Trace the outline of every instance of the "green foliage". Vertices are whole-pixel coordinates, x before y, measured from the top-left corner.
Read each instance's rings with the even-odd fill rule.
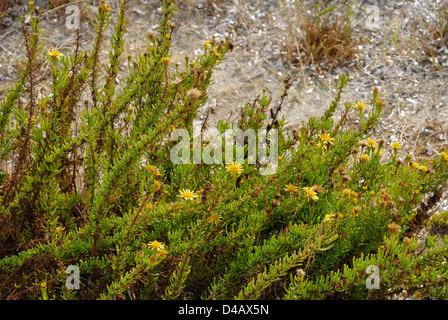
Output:
[[[192,135],[192,123],[200,106],[204,104],[214,69],[233,45],[227,40],[211,39],[204,44],[204,53],[194,59],[186,58],[184,67],[170,64],[174,0],[164,0],[157,34],[149,34],[147,52],[128,58],[129,74],[117,82],[125,38],[127,1],[121,0],[110,45],[109,61],[102,65],[100,58],[111,17],[106,2],[100,5],[96,23],[96,37],[91,51],[81,49],[79,32],[74,53],[62,57],[56,49],[46,54],[52,67],[50,95],[37,99],[39,65],[37,61],[43,49],[40,43],[39,13],[33,15],[30,26],[23,27],[27,60],[21,75],[0,106],[0,158],[13,161],[10,170],[0,173],[0,298],[5,299],[182,299],[187,293],[202,299],[350,299],[383,298],[402,289],[445,298],[448,269],[446,262],[447,237],[439,244],[434,237],[426,237],[425,246],[418,255],[415,233],[430,223],[428,211],[440,197],[442,185],[448,180],[448,155],[443,151],[439,157],[418,163],[409,158],[399,159],[399,144],[388,145],[370,138],[380,119],[384,103],[375,88],[370,103],[358,102],[341,104],[342,93],[349,79],[342,75],[336,84],[337,95],[324,115],[288,132],[284,129],[285,119],[277,119],[281,104],[271,109],[271,99],[265,92],[244,107],[236,125],[221,120],[217,128],[223,133],[227,128],[278,130],[278,170],[272,175],[260,175],[263,163],[249,164],[247,160],[232,176],[229,165],[173,164],[169,153],[175,144],[169,137],[174,128],[185,129]],[[380,289],[366,289],[366,267],[376,265],[380,271]],[[80,290],[65,287],[68,265],[76,265],[80,272]],[[361,118],[359,128],[350,127],[347,120],[353,116]],[[439,225],[447,224],[445,214],[433,221]],[[337,111],[342,112],[338,121],[333,117]],[[291,84],[285,79],[285,94]],[[425,194],[431,201],[423,204]]]

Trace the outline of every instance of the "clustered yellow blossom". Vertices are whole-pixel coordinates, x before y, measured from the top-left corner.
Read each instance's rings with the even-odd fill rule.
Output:
[[[379,107],[383,107],[385,103],[379,98],[376,98],[376,102]]]
[[[343,214],[339,213],[335,212],[337,213],[331,214],[327,214],[324,216],[324,220],[323,221],[325,222],[329,222],[335,219],[342,219],[344,217]]]
[[[392,146],[394,150],[397,150],[401,148],[401,147],[400,143],[396,142],[394,142],[390,145]]]
[[[294,185],[290,184],[289,184],[285,186],[284,190],[291,193],[297,191],[298,189],[298,187]]]
[[[160,170],[155,166],[151,165],[147,165],[146,168],[147,171],[152,174],[156,177],[158,177],[162,175],[160,172]]]
[[[351,190],[349,189],[344,189],[342,192],[342,194],[346,197],[350,197],[351,195]]]
[[[424,165],[419,165],[417,162],[413,161],[412,160],[411,165],[412,167],[421,171],[426,172],[430,170]]]
[[[448,154],[446,152],[442,152],[441,151],[440,156],[444,161],[448,161]]]
[[[99,11],[111,11],[111,7],[103,0],[102,2],[101,0],[101,5],[98,7]]]

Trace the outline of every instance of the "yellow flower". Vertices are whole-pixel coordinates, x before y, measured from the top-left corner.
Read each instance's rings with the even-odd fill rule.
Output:
[[[221,54],[214,48],[213,47],[211,51],[217,58],[221,58]]]
[[[342,193],[343,193],[344,196],[349,197],[351,194],[351,190],[349,189],[344,189]]]
[[[351,195],[354,197],[357,197],[358,195],[355,191],[351,191]]]
[[[368,140],[367,138],[367,141],[370,147],[375,148],[376,148],[376,144],[375,140],[369,138]]]
[[[401,147],[400,143],[396,142],[393,142],[391,145],[393,148],[394,149],[396,150],[401,148]]]
[[[166,34],[165,37],[166,40],[170,40],[171,39],[171,35],[170,34]]]
[[[155,180],[153,184],[154,184],[154,186],[157,190],[161,188],[162,184],[160,181],[156,180]]]
[[[152,165],[147,165],[146,167],[147,171],[152,172],[156,169],[156,167]]]
[[[210,41],[206,41],[204,42],[203,43],[204,49],[206,49],[212,46],[212,43]]]
[[[56,49],[52,48],[51,50],[47,52],[48,55],[52,57],[54,57],[58,59],[62,56],[63,56],[65,55],[61,53]]]
[[[309,198],[315,201],[317,201],[319,198],[316,193],[312,188],[308,187],[303,187],[302,190],[305,191],[305,192],[308,198],[307,197],[307,201],[308,199]]]
[[[383,107],[385,103],[379,98],[376,98],[376,102],[378,106]]]
[[[422,165],[417,167],[419,168],[418,169],[424,172],[427,172],[428,170],[428,168],[426,166]]]
[[[441,151],[440,156],[444,161],[448,161],[448,154],[446,152],[442,152]]]
[[[146,168],[147,171],[152,174],[156,177],[158,177],[162,175],[160,172],[160,170],[155,166],[151,165],[147,165]]]
[[[106,3],[103,3],[98,7],[99,11],[111,11],[111,7]]]
[[[234,162],[233,164],[230,164],[226,166],[226,170],[233,176],[239,176],[243,171],[242,165]]]
[[[364,102],[365,101],[360,101],[362,102],[358,102],[356,105],[356,109],[357,107],[358,111],[361,111],[366,108],[366,106]]]
[[[363,190],[367,190],[369,188],[367,186],[363,186],[362,188]]]
[[[219,215],[211,215],[208,221],[208,223],[215,224],[216,224],[220,221],[221,217],[220,219]]]
[[[163,243],[161,243],[156,240],[153,241],[149,243],[149,247],[156,251],[160,251],[164,249],[164,247]]]
[[[374,151],[374,153],[378,153],[378,149],[376,148]],[[382,154],[382,150],[380,150],[379,152],[380,156]]]
[[[367,154],[362,154],[360,157],[360,161],[363,162],[367,162],[371,159],[370,158]]]
[[[324,133],[320,135],[321,140],[322,139],[324,144],[329,144],[327,143],[333,144],[332,139],[328,134]]]
[[[44,282],[43,282],[40,284],[41,288],[45,289],[47,286],[47,284],[45,280]]]
[[[184,189],[182,190],[181,190],[179,195],[177,196],[187,200],[194,200],[194,198],[200,197],[193,191],[188,190],[190,189]]]
[[[162,248],[159,252],[160,255],[165,256],[169,253],[167,250],[163,249]]]
[[[163,57],[161,60],[162,63],[166,65],[170,64],[171,62],[170,58],[166,57]]]
[[[418,168],[419,166],[417,162],[413,161],[411,164],[412,167],[414,168]]]
[[[296,191],[297,189],[298,191],[298,187],[294,185],[290,184],[288,185],[286,185],[284,189],[284,190],[289,192],[291,193]]]
[[[62,233],[63,230],[64,232],[65,228],[61,227],[56,227],[55,229],[57,233]]]

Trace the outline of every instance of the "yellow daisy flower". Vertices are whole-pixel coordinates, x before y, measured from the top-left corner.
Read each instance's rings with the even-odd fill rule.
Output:
[[[243,168],[241,164],[238,164],[234,162],[235,163],[226,165],[226,171],[230,172],[230,173],[233,177],[238,176],[242,173],[243,173]]]
[[[54,57],[58,59],[60,59],[61,56],[64,56],[64,54],[60,53],[57,49],[51,48],[47,53],[49,56]]]
[[[156,251],[160,251],[164,249],[164,247],[163,243],[161,243],[156,240],[153,241],[149,243],[149,248],[151,248]]]
[[[368,140],[367,138],[367,141],[370,147],[375,148],[376,148],[376,144],[375,140],[369,138]]]
[[[324,144],[333,144],[332,139],[328,134],[324,133],[319,136],[323,141]]]
[[[442,152],[441,151],[440,156],[444,161],[448,161],[448,154],[446,152]]]
[[[184,189],[182,190],[181,190],[179,195],[177,196],[187,200],[195,200],[193,199],[199,197],[195,192],[188,189]]]
[[[313,201],[317,201],[319,198],[316,193],[312,188],[308,187],[303,187],[302,189],[306,194],[308,198],[307,197],[307,201],[308,199],[312,199]]]
[[[400,143],[396,142],[394,142],[390,145],[394,148],[393,149],[397,150],[401,148],[401,147]]]
[[[356,105],[356,109],[357,107],[358,111],[361,111],[365,109],[366,107],[366,106],[364,101],[360,101],[362,102],[358,102]]]
[[[344,196],[349,197],[351,194],[351,190],[349,189],[344,189],[342,192],[342,193]]]
[[[367,154],[362,154],[360,157],[360,161],[363,162],[367,162],[371,159],[370,158]]]

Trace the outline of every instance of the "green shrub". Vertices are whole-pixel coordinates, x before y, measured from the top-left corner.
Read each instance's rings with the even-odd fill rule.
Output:
[[[182,299],[187,293],[198,299],[350,299],[383,298],[402,290],[447,298],[446,236],[438,246],[434,237],[426,238],[424,250],[416,255],[418,244],[415,234],[429,222],[428,210],[441,196],[442,186],[447,180],[448,155],[444,151],[437,158],[416,164],[410,157],[400,160],[400,145],[374,141],[371,136],[380,119],[384,103],[374,89],[371,103],[358,102],[341,104],[341,95],[349,78],[341,75],[337,83],[338,94],[322,118],[312,118],[300,128],[287,133],[283,128],[286,120],[277,118],[281,105],[270,109],[271,100],[264,92],[252,103],[245,106],[237,125],[242,130],[267,128],[278,130],[278,170],[272,175],[260,175],[262,163],[235,165],[173,164],[169,153],[175,143],[168,138],[174,129],[185,129],[192,134],[192,123],[200,106],[206,101],[213,70],[233,45],[227,40],[212,39],[204,43],[205,53],[193,60],[187,59],[184,67],[170,65],[172,21],[175,0],[163,0],[158,33],[149,35],[147,50],[133,59],[129,75],[116,84],[126,29],[126,0],[121,0],[109,51],[109,63],[99,63],[106,29],[111,19],[108,4],[101,3],[96,22],[96,39],[90,52],[81,49],[79,32],[74,53],[62,57],[55,48],[45,53],[52,66],[51,95],[37,99],[39,63],[44,46],[40,43],[39,15],[36,11],[30,24],[23,27],[27,60],[19,79],[0,105],[0,159],[12,161],[11,169],[0,176],[0,298],[5,299]],[[381,280],[379,289],[366,289],[366,269],[370,264],[379,267]],[[66,268],[71,265],[79,267],[80,290],[66,287]],[[349,128],[347,119],[353,114],[361,120],[358,128]],[[222,120],[217,128],[222,132],[234,125]],[[340,108],[341,116],[338,121],[332,116]],[[381,153],[391,155],[381,162]],[[423,203],[424,195],[430,196],[429,202]]]

